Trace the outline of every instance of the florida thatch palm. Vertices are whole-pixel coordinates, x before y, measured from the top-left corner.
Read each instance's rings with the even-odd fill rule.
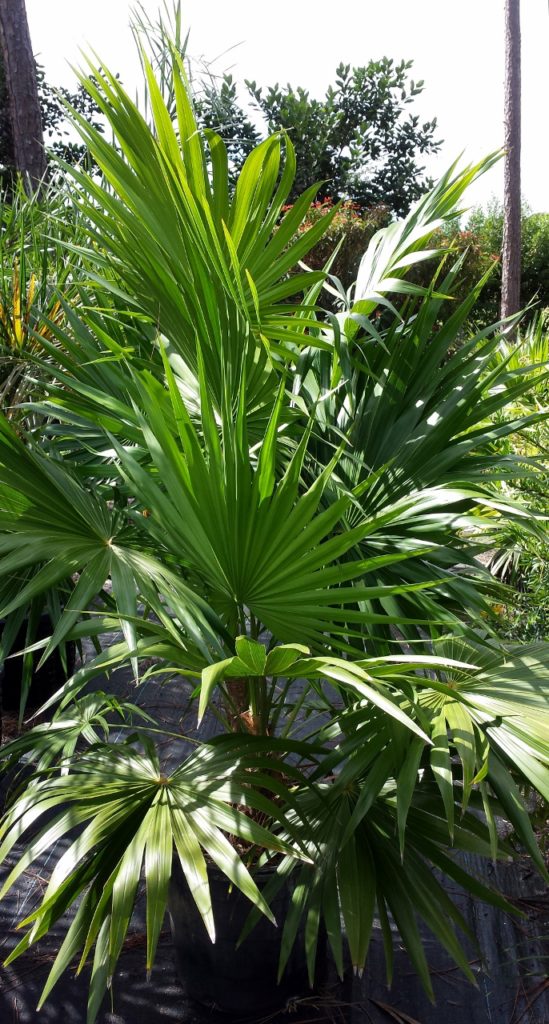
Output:
[[[464,188],[483,167],[449,175],[405,222],[376,237],[364,261],[355,306],[325,323],[314,303],[323,275],[293,272],[326,225],[299,232],[315,190],[281,213],[293,179],[292,143],[276,135],[252,153],[231,197],[224,148],[217,136],[198,134],[178,53],[173,54],[174,124],[147,67],[153,125],[147,124],[115,78],[97,72],[88,86],[114,129],[114,145],[80,120],[79,128],[102,172],[102,181],[74,171],[74,196],[89,227],[88,278],[78,310],[65,307],[64,325],[50,324],[56,343],[43,342],[56,366],[39,412],[54,424],[42,439],[18,437],[6,421],[0,429],[0,573],[24,573],[26,584],[6,599],[1,614],[8,615],[71,574],[79,579],[43,655],[69,637],[124,632],[66,683],[54,715],[50,753],[40,725],[5,750],[8,763],[30,753],[41,768],[4,818],[2,857],[43,812],[58,811],[31,840],[5,887],[56,838],[80,828],[82,833],[59,863],[15,957],[49,928],[80,893],[86,893],[51,974],[46,992],[78,953],[82,964],[95,947],[89,1015],[94,1020],[129,922],[142,866],[147,879],[148,960],[151,964],[166,904],[172,854],[175,850],[211,932],[205,854],[267,914],[268,909],[226,835],[281,854],[268,896],[291,871],[303,872],[282,938],[282,966],[295,939],[297,919],[306,913],[310,970],[322,917],[338,966],[342,967],[340,909],[354,964],[364,964],[376,906],[389,950],[392,916],[428,989],[430,985],[415,915],[423,918],[465,971],[467,963],[449,922],[464,923],[428,870],[431,864],[484,898],[507,904],[462,871],[446,847],[496,855],[503,848],[493,826],[494,814],[507,814],[540,869],[544,869],[516,782],[523,779],[549,798],[546,648],[503,650],[478,612],[487,612],[494,585],[473,559],[485,525],[515,517],[535,532],[535,517],[501,502],[496,480],[529,469],[497,454],[498,437],[523,425],[523,418],[495,427],[490,419],[529,384],[504,366],[485,375],[493,345],[487,334],[457,345],[475,295],[443,325],[436,324],[441,298],[460,274],[455,267],[427,294],[401,282],[407,266],[422,257],[441,218],[453,216]],[[128,662],[138,677],[142,658],[153,659],[153,672],[177,674],[186,693],[195,691],[199,715],[213,701],[227,734],[199,748],[172,776],[164,776],[145,723],[129,743],[110,744],[103,703],[81,692],[103,670]],[[396,311],[384,296],[400,291],[408,304]],[[371,316],[381,301],[389,311],[387,325]]]

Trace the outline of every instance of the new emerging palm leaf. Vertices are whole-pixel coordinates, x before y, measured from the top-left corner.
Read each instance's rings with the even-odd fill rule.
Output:
[[[89,236],[78,248],[83,267],[76,304],[59,297],[62,317],[50,316],[42,343],[47,391],[32,404],[45,423],[40,436],[0,424],[0,564],[3,616],[14,616],[49,589],[73,582],[50,638],[36,645],[44,658],[68,639],[92,638],[98,647],[51,700],[50,744],[40,723],[2,750],[6,766],[33,760],[37,770],[5,813],[0,857],[24,843],[2,892],[57,840],[67,840],[40,904],[23,922],[26,933],[10,960],[44,935],[77,898],[81,899],[46,985],[44,999],[68,964],[93,960],[88,1022],[94,1022],[124,941],[142,871],[147,889],[147,964],[151,966],[167,903],[173,856],[178,859],[211,937],[214,933],[207,865],[216,865],[254,904],[249,928],[287,878],[296,882],[280,945],[282,971],[304,918],[311,982],[321,921],[341,972],[345,936],[354,966],[364,967],[375,917],[383,930],[390,977],[393,921],[429,993],[431,985],[417,921],[422,919],[469,976],[471,971],[455,931],[468,928],[430,868],[508,911],[508,903],[461,868],[459,850],[495,857],[513,852],[499,837],[494,820],[505,816],[542,874],[545,870],[521,792],[525,784],[549,799],[549,719],[547,707],[549,652],[545,645],[504,647],[494,633],[492,603],[509,593],[476,558],[509,522],[535,537],[544,526],[524,505],[502,498],[501,481],[536,473],[535,461],[501,452],[501,439],[538,422],[546,413],[519,406],[533,382],[506,360],[493,364],[498,329],[467,338],[467,321],[477,290],[442,323],[438,314],[459,280],[460,264],[428,245],[444,218],[454,217],[466,185],[494,161],[458,173],[454,168],[406,219],[375,236],[364,259],[354,297],[337,316],[324,318],[316,303],[324,275],[298,268],[330,220],[298,233],[316,193],[312,188],[284,214],[295,171],[291,140],[275,135],[251,154],[231,194],[225,148],[216,134],[197,132],[180,54],[173,52],[174,121],[145,59],[152,123],[148,124],[114,77],[96,70],[84,82],[113,128],[115,143],[74,117],[103,177],[72,171],[72,196]],[[183,700],[196,699],[197,718],[213,712],[222,731],[167,774],[154,747],[155,725],[92,688],[99,674],[129,664],[137,680],[178,678]],[[428,291],[405,282],[406,268],[427,257],[442,263]],[[261,894],[249,868],[271,857],[275,874]],[[111,737],[113,715],[126,740]]]

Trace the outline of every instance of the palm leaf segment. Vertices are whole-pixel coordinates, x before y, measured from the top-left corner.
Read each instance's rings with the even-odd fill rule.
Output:
[[[93,1024],[122,948],[133,910],[143,868],[147,879],[147,964],[151,968],[165,915],[173,855],[179,859],[195,901],[213,941],[215,932],[207,874],[206,856],[271,920],[272,913],[227,835],[280,852],[300,853],[252,819],[249,811],[260,811],[265,818],[273,818],[276,809],[269,796],[276,785],[266,771],[256,771],[257,792],[249,787],[250,773],[238,750],[203,746],[169,777],[162,774],[154,749],[148,743],[140,754],[130,746],[96,746],[78,759],[69,775],[37,777],[5,817],[0,831],[0,859],[6,858],[21,835],[34,825],[35,833],[3,885],[1,896],[10,890],[23,871],[54,843],[66,838],[69,844],[58,860],[39,907],[22,922],[28,931],[8,959],[9,963],[42,937],[80,894],[84,894],[53,965],[40,1000],[40,1007],[63,972],[79,956],[81,970],[95,946],[87,1018]]]
[[[309,450],[321,465],[344,436],[348,442],[330,489],[337,494],[337,482],[354,491],[363,483],[360,498],[345,516],[350,529],[359,515],[387,517],[387,527],[361,545],[364,556],[389,547],[402,550],[421,543],[431,545],[428,555],[373,575],[369,582],[392,582],[396,574],[412,582],[439,578],[440,584],[434,600],[431,592],[414,594],[412,602],[436,623],[445,607],[447,627],[462,631],[465,609],[490,621],[498,589],[492,576],[475,560],[480,551],[494,546],[494,537],[509,521],[539,540],[544,534],[535,514],[511,501],[500,487],[502,481],[533,476],[541,472],[536,460],[501,452],[502,439],[532,428],[546,413],[525,413],[514,404],[547,377],[546,367],[539,366],[529,381],[521,369],[502,363],[492,366],[499,339],[494,329],[468,335],[468,320],[482,286],[482,282],[454,309],[445,298],[430,293],[416,298],[382,328],[352,310],[341,318],[346,331],[336,335],[333,353],[310,349],[301,354],[293,389],[295,402],[314,409],[315,425]],[[412,614],[408,596],[385,602],[385,610],[404,620]],[[442,281],[442,292],[452,295],[462,266],[459,260]],[[418,631],[404,626],[405,637],[418,640]],[[379,652],[390,647],[390,634],[385,630],[385,647],[378,645]],[[377,287],[384,290],[382,274]],[[383,631],[377,630],[375,643]]]
[[[166,371],[172,403],[172,429],[143,382],[141,387],[142,405],[139,422],[152,465],[149,472],[115,441],[120,469],[128,486],[152,512],[145,522],[152,538],[181,560],[201,586],[205,586],[208,599],[235,635],[251,615],[259,630],[265,628],[281,641],[293,639],[297,630],[302,640],[317,644],[338,644],[338,635],[368,614],[356,607],[373,595],[360,581],[369,570],[402,557],[399,553],[376,555],[372,560],[342,559],[367,534],[375,532],[376,522],[362,517],[353,530],[336,530],[343,516],[355,499],[353,493],[343,494],[326,509],[318,511],[322,495],[338,458],[337,454],[307,490],[302,489],[301,480],[309,430],[291,456],[286,458],[278,437],[284,392],[282,385],[258,453],[249,443],[246,426],[245,385],[243,381],[236,419],[226,407],[222,414],[221,433],[208,405],[205,380],[201,371],[202,403],[201,432],[192,424],[166,359]]]
[[[149,596],[154,607],[163,615],[163,601],[167,601],[191,639],[191,648],[202,652],[201,657],[209,660],[213,651],[222,652],[218,636],[209,621],[215,618],[205,602],[191,591],[168,567],[143,550],[135,533],[129,534],[122,515],[81,485],[65,466],[21,441],[6,421],[0,421],[1,446],[0,457],[0,520],[3,531],[0,537],[0,571],[4,580],[10,580],[15,572],[27,568],[36,568],[25,585],[4,599],[2,614],[8,615],[74,573],[79,573],[78,582],[72,591],[43,658],[63,641],[81,614],[100,592],[109,576],[116,584],[118,610],[129,619],[137,615],[137,593]],[[133,651],[135,640],[134,627],[126,621],[125,631],[128,650]]]
[[[286,302],[323,275],[288,275],[328,227],[331,216],[298,235],[318,186],[312,187],[282,216],[295,174],[295,156],[289,138],[275,134],[249,156],[231,198],[226,150],[220,138],[208,131],[205,144],[194,119],[181,60],[175,52],[173,67],[177,119],[174,125],[148,63],[144,56],[154,128],[150,127],[115,78],[94,70],[97,87],[88,77],[81,80],[110,121],[120,148],[113,147],[78,114],[72,114],[81,134],[108,181],[110,189],[75,171],[78,199],[95,235],[98,251],[92,256],[94,263],[109,262],[132,307],[138,306],[168,339],[173,350],[195,376],[198,372],[199,351],[204,363],[210,396],[219,408],[223,386],[228,384],[234,396],[243,373],[247,381],[247,406],[252,407],[261,400],[271,360],[286,362],[302,344],[307,325],[306,308],[296,321],[293,304]],[[285,162],[281,168],[281,148],[285,149]]]
[[[242,637],[237,643],[237,656],[204,671],[201,700],[204,707],[216,687],[233,677],[248,677],[252,687],[262,673],[282,669],[289,678],[328,680],[337,693],[325,728],[315,729],[315,739],[332,745],[309,777],[314,784],[297,794],[297,810],[289,808],[285,819],[302,828],[315,868],[302,868],[288,858],[282,860],[264,895],[270,899],[288,876],[297,874],[295,896],[283,929],[280,966],[282,972],[297,936],[300,919],[306,917],[308,967],[313,978],[320,922],[324,920],[338,969],[343,970],[342,919],[353,964],[362,971],[367,954],[376,912],[383,932],[389,983],[392,972],[391,916],[428,992],[433,992],[417,919],[422,919],[473,981],[466,955],[455,935],[455,926],[475,942],[465,921],[432,874],[432,867],[476,896],[512,913],[513,906],[462,868],[447,847],[495,859],[512,851],[497,837],[496,816],[505,816],[544,877],[547,873],[519,787],[524,777],[547,800],[549,777],[549,717],[547,710],[548,653],[544,645],[512,651],[503,665],[500,651],[474,648],[461,641],[440,645],[439,657],[398,656],[350,662],[335,658],[309,658],[293,644],[266,652],[263,646]],[[323,781],[333,773],[331,786]]]

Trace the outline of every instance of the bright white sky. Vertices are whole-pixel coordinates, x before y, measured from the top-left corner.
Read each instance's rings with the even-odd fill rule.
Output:
[[[446,141],[440,155],[427,168],[436,177],[464,150],[467,160],[477,160],[503,144],[503,0],[372,0],[280,0],[273,4],[254,0],[183,0],[184,17],[190,32],[190,54],[213,61],[220,72],[230,69],[237,78],[251,78],[264,85],[289,82],[306,87],[315,95],[322,96],[340,60],[355,66],[385,55],[414,61],[413,76],[425,80],[425,90],[417,103],[417,111],[423,119],[438,118],[439,136]],[[33,47],[52,84],[70,84],[68,64],[80,62],[79,48],[96,50],[105,66],[119,72],[132,93],[138,81],[137,64],[128,23],[132,0],[26,0]],[[534,211],[549,211],[549,133],[547,122],[549,91],[547,68],[549,48],[549,8],[547,0],[522,0],[523,125],[522,146],[523,195]],[[477,184],[469,194],[470,202],[486,202],[492,195],[501,196],[501,164]],[[160,0],[143,0],[143,5],[152,16],[158,9]]]

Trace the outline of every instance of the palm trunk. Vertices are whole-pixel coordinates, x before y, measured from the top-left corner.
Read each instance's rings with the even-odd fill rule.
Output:
[[[249,692],[250,678],[233,678],[226,681],[226,688],[229,699],[226,709],[232,731],[237,732],[244,730],[253,735],[259,735],[264,731],[261,716],[255,713],[250,705],[250,696]],[[260,680],[253,680],[257,684]]]
[[[22,175],[28,191],[34,191],[39,185],[46,171],[46,160],[43,139],[41,113],[36,77],[36,73],[24,0],[0,0],[0,48],[8,97],[14,168]]]
[[[521,169],[520,165],[521,145],[521,53],[520,0],[505,0],[505,88],[504,145],[506,152],[504,174],[504,215],[502,268],[501,317],[508,317],[520,310],[521,258]]]

